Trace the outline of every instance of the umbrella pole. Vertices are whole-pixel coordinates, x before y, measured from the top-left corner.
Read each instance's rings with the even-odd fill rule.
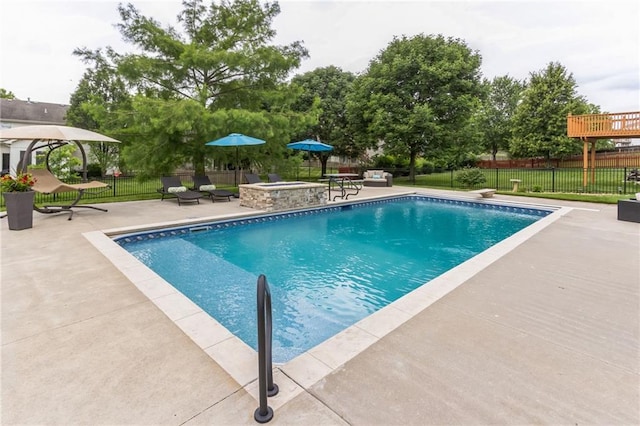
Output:
[[[239,155],[238,146],[236,146],[236,168],[234,171],[234,186],[237,186],[237,172],[239,165]]]
[[[311,152],[309,149],[308,154],[308,158],[309,156],[308,161],[309,161],[308,168],[308,175],[310,179],[311,158]]]

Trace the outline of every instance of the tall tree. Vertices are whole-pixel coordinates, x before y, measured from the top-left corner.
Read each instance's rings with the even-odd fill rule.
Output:
[[[531,72],[528,86],[523,93],[522,101],[517,108],[513,118],[513,138],[510,143],[510,154],[514,157],[545,157],[548,162],[551,158],[562,157],[580,152],[582,146],[580,142],[567,137],[567,117],[570,112],[575,115],[588,113],[590,108],[585,99],[577,94],[577,85],[572,75],[560,63],[550,62],[546,68],[538,72]]]
[[[462,40],[437,36],[426,36],[422,34],[411,38],[403,37],[394,39],[370,64],[365,74],[354,83],[354,93],[348,102],[351,121],[359,131],[361,139],[368,139],[373,143],[378,140],[383,141],[385,152],[409,157],[410,177],[414,181],[416,157],[425,154],[433,154],[463,140],[460,135],[466,128],[481,91],[480,76],[481,56],[469,48]]]
[[[330,155],[354,155],[353,148],[347,129],[346,104],[346,96],[350,89],[355,76],[351,72],[346,72],[335,66],[324,67],[293,77],[292,83],[302,88],[303,92],[293,107],[297,111],[308,112],[316,116],[317,120],[299,133],[298,137],[302,139],[307,138],[315,139],[335,146]],[[322,175],[326,174],[327,163],[330,153],[318,153],[322,166]]]
[[[478,112],[478,116],[476,122],[478,128],[482,133],[482,147],[492,155],[492,158],[495,162],[498,151],[503,150],[508,150],[510,141],[512,138],[512,120],[526,84],[506,75],[496,77],[492,80],[483,82],[487,89],[487,93]]]
[[[70,106],[67,112],[66,120],[69,125],[104,133],[120,138],[122,133],[118,119],[118,113],[124,110],[130,110],[131,98],[124,81],[117,73],[115,68],[108,63],[99,50],[95,52],[76,50],[74,54],[81,56],[87,64],[91,64],[93,67],[87,68],[75,91],[71,96]],[[91,161],[99,164],[102,175],[110,168],[123,165],[119,156],[120,148],[119,144],[95,142],[90,144],[89,156]]]
[[[12,92],[7,90],[3,88],[0,88],[0,98],[4,99],[8,99],[13,100],[11,99],[16,99],[15,95]]]
[[[279,117],[285,114],[292,99],[283,81],[308,53],[298,41],[285,46],[276,46],[269,44],[276,34],[270,25],[280,11],[278,3],[264,3],[257,0],[213,1],[207,6],[203,0],[183,0],[183,9],[178,16],[181,32],[171,26],[164,28],[152,18],[143,16],[132,4],[120,5],[118,9],[122,21],[118,26],[124,40],[135,47],[136,53],[119,54],[110,49],[106,51],[108,58],[117,68],[119,73],[138,94],[133,101],[135,114],[121,115],[122,124],[136,141],[125,148],[125,155],[131,165],[149,175],[169,172],[182,162],[191,162],[196,173],[204,173],[205,157],[213,150],[204,143],[232,132],[247,133],[275,144],[290,133],[290,128],[276,125],[283,122]],[[265,97],[272,103],[265,106]]]

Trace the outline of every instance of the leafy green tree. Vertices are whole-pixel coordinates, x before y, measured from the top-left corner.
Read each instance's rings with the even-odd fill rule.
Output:
[[[416,158],[421,155],[436,155],[457,143],[466,143],[462,134],[466,131],[470,117],[477,105],[477,98],[481,95],[480,72],[481,56],[472,50],[461,40],[439,36],[419,35],[411,38],[403,37],[394,39],[370,64],[365,74],[354,82],[354,91],[348,102],[351,124],[358,134],[354,139],[367,140],[370,145],[383,140],[385,153],[409,157],[410,177],[414,181]]]
[[[131,97],[123,80],[118,74],[116,69],[108,63],[99,50],[95,52],[78,49],[73,53],[81,57],[85,63],[94,65],[86,70],[76,89],[72,95],[66,118],[69,125],[108,134],[118,138],[122,135],[118,118],[118,113],[124,110],[130,110],[131,104]],[[119,166],[123,168],[119,158],[120,144],[94,142],[89,145],[89,156],[91,161],[99,165],[103,176],[109,168]]]
[[[66,118],[67,124],[90,130],[99,131],[112,128],[117,126],[113,114],[120,109],[130,104],[130,95],[123,79],[109,62],[100,49],[94,52],[84,49],[76,49],[73,54],[79,57],[84,63],[93,66],[86,69],[83,76],[71,97],[70,104]]]
[[[297,123],[304,122],[304,118],[292,116],[290,107],[295,94],[283,81],[308,53],[298,41],[285,46],[270,45],[275,33],[270,24],[280,11],[279,3],[262,3],[257,0],[213,1],[207,6],[203,0],[183,0],[183,9],[178,16],[181,31],[171,27],[164,28],[153,19],[144,16],[131,4],[118,6],[122,22],[117,25],[125,41],[133,45],[136,53],[119,54],[111,49],[106,49],[104,58],[117,67],[117,72],[136,93],[130,110],[119,111],[118,118],[125,138],[132,141],[123,151],[129,166],[136,168],[143,175],[155,175],[172,172],[177,165],[190,162],[197,173],[204,173],[205,158],[215,151],[206,142],[233,132],[245,133],[269,141],[263,152],[281,151]],[[83,51],[86,57],[99,53]]]
[[[74,155],[77,149],[76,144],[66,144],[54,149],[48,148],[48,152],[38,153],[36,154],[39,164],[44,164],[46,155],[48,154],[48,164],[51,172],[61,180],[67,180],[71,178],[77,177],[76,169],[82,165],[82,161]]]
[[[560,158],[580,152],[582,146],[581,142],[567,137],[567,117],[569,113],[576,115],[588,113],[590,108],[585,99],[577,94],[577,86],[572,74],[568,73],[564,66],[556,62],[550,62],[544,70],[531,73],[528,87],[524,90],[522,101],[518,106],[513,117],[513,137],[510,143],[510,154],[514,157],[544,157],[548,161],[552,158]]]
[[[117,168],[121,170],[123,167],[119,165],[119,157],[120,147],[115,143],[92,142],[89,146],[90,147],[88,155],[91,162],[98,165],[100,168],[100,175],[104,177],[108,169],[113,168]]]
[[[3,99],[8,99],[13,100],[11,99],[16,99],[15,95],[10,91],[5,90],[7,89],[1,88],[0,89],[0,98]]]
[[[484,84],[487,90],[487,94],[482,103],[475,120],[478,129],[482,134],[482,141],[481,145],[485,150],[485,152],[490,152],[494,161],[499,150],[508,150],[510,141],[512,138],[512,120],[526,84],[507,75],[497,77],[490,81],[485,81]]]
[[[300,139],[311,138],[331,145],[335,148],[329,153],[317,153],[321,159],[322,169],[322,175],[326,174],[327,161],[330,155],[341,155],[354,156],[354,146],[351,142],[347,127],[346,104],[346,96],[350,89],[355,76],[349,72],[345,72],[334,66],[324,67],[293,77],[292,83],[302,88],[302,94],[293,106],[294,110],[306,112],[318,118],[296,136]]]

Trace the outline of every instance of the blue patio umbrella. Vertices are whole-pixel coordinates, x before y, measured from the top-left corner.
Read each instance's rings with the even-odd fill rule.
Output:
[[[248,136],[238,133],[231,133],[229,135],[213,141],[208,142],[204,145],[219,146],[236,146],[236,169],[234,172],[234,186],[237,186],[237,170],[239,167],[239,159],[238,148],[239,146],[254,145],[264,144],[265,140],[260,139]]]
[[[331,151],[334,147],[315,140],[309,139],[297,142],[294,142],[287,144],[287,148],[308,151],[309,157],[309,177],[310,175],[311,158],[310,156],[312,151],[315,152],[322,152]]]

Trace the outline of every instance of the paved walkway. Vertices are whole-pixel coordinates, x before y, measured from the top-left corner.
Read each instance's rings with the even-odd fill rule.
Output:
[[[640,224],[616,221],[616,205],[540,201],[575,208],[316,383],[294,383],[287,378],[286,366],[276,371],[276,380],[286,395],[288,386],[302,389],[286,402],[269,399],[276,412],[271,424],[421,424],[640,424],[640,295]],[[97,230],[249,212],[236,201],[177,206],[174,200],[112,203],[108,212],[78,211],[71,222],[64,217],[35,214],[33,229],[8,232],[6,218],[0,222],[2,282],[2,424],[82,425],[87,424],[254,424],[255,398],[181,330],[82,235]],[[366,188],[358,198],[402,189]],[[514,200],[518,198],[496,195],[496,199]]]

